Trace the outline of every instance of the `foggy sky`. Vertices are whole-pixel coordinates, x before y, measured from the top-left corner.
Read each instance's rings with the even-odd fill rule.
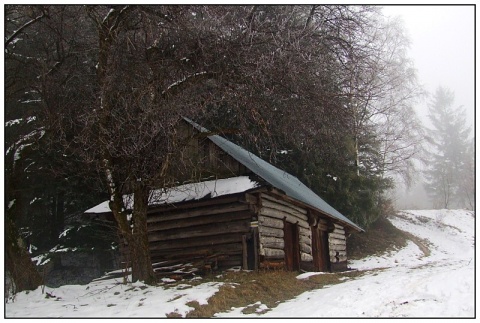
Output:
[[[402,5],[400,6],[384,6],[383,13],[388,16],[400,16],[411,41],[409,56],[413,59],[420,82],[428,92],[433,93],[439,85],[454,91],[455,97],[454,107],[464,106],[471,125],[473,125],[474,117],[474,35],[474,5]],[[418,106],[418,113],[420,117],[425,116],[427,112],[427,101]]]

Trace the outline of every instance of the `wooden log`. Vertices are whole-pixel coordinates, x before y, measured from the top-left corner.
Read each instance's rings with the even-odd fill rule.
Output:
[[[284,241],[282,238],[268,237],[264,237],[260,236],[260,244],[261,244],[263,248],[282,249],[284,249]]]
[[[261,193],[260,196],[263,200],[267,200],[290,208],[300,213],[305,215],[307,214],[307,210],[303,208],[296,206],[289,202],[272,196],[264,193]]]
[[[314,260],[313,259],[312,255],[307,253],[301,252],[301,261],[305,261],[309,262]]]
[[[345,256],[341,256],[335,257],[331,256],[330,259],[331,262],[334,263],[340,262],[347,261],[347,257]]]
[[[329,244],[335,244],[333,245],[337,244],[344,245],[346,244],[346,240],[344,239],[340,239],[334,238],[330,236],[329,237]]]
[[[283,220],[281,219],[272,218],[267,216],[259,215],[259,221],[262,227],[263,226],[274,228],[277,228],[283,230]]]
[[[329,255],[332,256],[347,256],[346,251],[347,250],[340,251],[334,250],[330,250]]]
[[[264,225],[260,225],[258,228],[261,235],[262,236],[266,236],[282,238],[284,237],[284,233],[283,229],[277,228],[268,227]]]
[[[158,222],[177,220],[183,219],[187,219],[199,216],[230,213],[240,211],[248,211],[249,209],[247,204],[237,203],[229,203],[231,204],[219,205],[214,205],[206,207],[187,209],[181,209],[174,211],[169,212],[165,212],[157,211],[157,213],[149,214],[147,218],[147,224]]]
[[[283,259],[285,255],[284,250],[279,249],[263,248],[263,255],[267,258],[272,258]]]
[[[335,244],[337,245],[331,245],[329,246],[330,250],[341,251],[347,250],[347,246],[345,245]]]
[[[300,235],[299,236],[299,242],[302,243],[306,244],[311,246],[312,242],[311,244],[311,238],[310,236]]]
[[[333,232],[334,233],[330,233],[329,236],[330,237],[341,240],[346,240],[346,238],[344,234],[341,234]]]
[[[339,235],[345,236],[345,231],[343,230],[339,230],[335,229],[335,230],[331,232],[331,233]]]
[[[344,227],[342,225],[335,223],[333,224],[335,229],[338,230],[344,230]]]
[[[260,238],[260,242],[263,243],[284,243],[284,239],[282,238],[273,237],[269,237],[263,236],[261,234]]]
[[[300,236],[303,236],[307,238],[311,238],[311,228],[307,228],[299,227],[299,232]]]
[[[298,223],[299,227],[302,227],[309,230],[309,226],[307,222],[308,221],[302,220],[290,214],[280,211],[266,207],[262,206],[260,210],[260,214],[266,217],[268,217],[282,220],[286,217],[287,222],[294,223]]]
[[[304,244],[300,244],[300,251],[303,251],[305,253],[310,254],[312,253],[312,249],[311,246]]]
[[[212,224],[194,226],[185,228],[174,229],[167,231],[152,232],[148,234],[149,242],[162,241],[186,238],[201,237],[205,237],[215,235],[220,235],[226,233],[248,233],[250,230],[250,222],[243,220],[238,220],[223,224],[220,226],[210,225]]]
[[[262,202],[262,207],[264,207],[272,209],[289,214],[290,214],[301,220],[307,221],[308,219],[307,214],[306,216],[306,211],[305,209],[305,213],[302,213],[293,208],[284,205],[277,202],[273,202],[265,198]]]

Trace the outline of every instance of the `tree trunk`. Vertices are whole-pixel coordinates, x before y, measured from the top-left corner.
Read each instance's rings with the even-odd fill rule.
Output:
[[[42,284],[42,279],[30,257],[30,256],[16,226],[16,220],[24,213],[22,210],[22,202],[21,190],[17,189],[16,184],[19,182],[15,179],[21,178],[19,173],[24,167],[17,167],[13,159],[14,154],[7,154],[5,160],[5,164],[10,166],[12,173],[10,174],[5,173],[5,200],[7,204],[4,220],[5,228],[5,268],[9,273],[15,286],[14,292],[18,292],[26,290],[33,290]]]
[[[132,232],[130,251],[132,266],[132,281],[140,280],[148,284],[153,284],[157,281],[152,267],[147,230],[147,215],[149,191],[142,182],[137,182],[134,193],[133,227]]]
[[[6,227],[5,230],[6,235],[5,240],[5,249],[6,255],[5,259],[6,263],[6,269],[9,273],[15,285],[15,292],[20,292],[26,290],[34,290],[42,284],[42,279],[30,257],[22,240],[19,235],[14,222],[12,218],[7,215],[5,222]]]

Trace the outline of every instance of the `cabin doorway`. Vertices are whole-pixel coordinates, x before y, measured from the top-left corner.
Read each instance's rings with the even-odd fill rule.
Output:
[[[316,270],[322,272],[329,272],[331,268],[330,267],[329,251],[328,242],[328,233],[319,229],[318,227],[312,227],[312,249],[313,259],[314,265]]]
[[[300,269],[300,254],[299,235],[298,224],[294,224],[284,221],[284,242],[285,262],[285,266],[287,270],[291,271],[295,271]]]

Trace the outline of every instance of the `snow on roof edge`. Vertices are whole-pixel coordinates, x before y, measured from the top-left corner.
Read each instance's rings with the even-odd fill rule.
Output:
[[[152,191],[149,200],[149,205],[155,205],[170,204],[194,200],[198,200],[204,198],[210,194],[211,198],[248,191],[254,188],[259,187],[259,183],[253,181],[247,176],[239,176],[223,179],[219,179],[194,183],[185,184],[175,187],[167,189],[160,189]],[[84,213],[92,214],[105,213],[111,212],[109,205],[109,201],[105,201],[85,211]],[[124,202],[127,209],[133,209],[133,199],[131,194],[123,196]]]

